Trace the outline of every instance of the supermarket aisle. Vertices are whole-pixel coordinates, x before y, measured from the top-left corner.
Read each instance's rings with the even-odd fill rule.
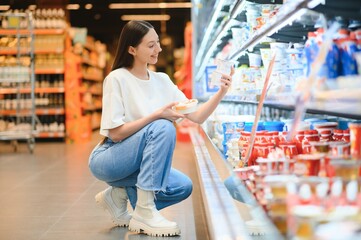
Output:
[[[44,240],[84,239],[88,240],[157,239],[184,239],[188,240],[197,239],[207,240],[208,236],[205,226],[205,219],[200,192],[193,153],[193,146],[189,143],[177,142],[174,158],[174,167],[186,173],[194,180],[194,191],[190,198],[179,204],[163,210],[162,213],[168,218],[178,222],[182,232],[181,236],[169,238],[152,238],[145,235],[132,234],[125,228],[113,227],[108,213],[97,207],[94,200],[95,194],[104,189],[107,185],[96,180],[89,171],[87,165],[87,158],[94,145],[99,141],[99,137],[95,133],[92,142],[74,145],[67,145],[63,143],[37,143],[33,155],[28,152],[26,144],[21,144],[17,153],[13,152],[10,145],[0,141],[0,204],[1,208],[0,221],[0,239],[7,240],[39,239]]]

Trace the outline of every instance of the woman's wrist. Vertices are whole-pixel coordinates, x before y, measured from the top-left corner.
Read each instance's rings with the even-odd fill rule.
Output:
[[[149,120],[149,122],[152,122],[160,118],[160,114],[159,111],[156,111],[154,112],[148,116]]]
[[[220,88],[216,94],[219,94],[219,96],[221,99],[226,95],[227,91],[227,89],[224,89]]]

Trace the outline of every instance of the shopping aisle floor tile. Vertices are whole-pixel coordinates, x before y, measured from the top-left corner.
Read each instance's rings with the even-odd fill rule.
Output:
[[[97,206],[94,200],[94,195],[108,186],[104,183],[99,181],[92,176],[88,168],[88,157],[92,149],[100,139],[96,132],[91,142],[76,144],[66,144],[62,142],[44,143],[36,143],[34,153],[30,154],[25,143],[20,145],[18,151],[14,152],[9,144],[0,141],[0,204],[1,208],[0,221],[0,239],[5,240],[62,240],[66,239],[83,240],[102,240],[123,239],[134,240],[143,239],[155,240],[182,239],[187,240],[208,239],[201,196],[195,164],[192,145],[189,143],[177,142],[173,166],[190,176],[194,182],[194,190],[190,198],[176,205],[162,210],[162,214],[169,219],[176,221],[179,225],[182,232],[181,236],[157,238],[130,232],[127,228],[113,227],[109,214]]]

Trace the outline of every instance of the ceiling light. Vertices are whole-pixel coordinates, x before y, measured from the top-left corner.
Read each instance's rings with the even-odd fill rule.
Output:
[[[170,20],[170,15],[163,14],[161,15],[122,15],[121,18],[124,21],[136,20],[153,21],[166,21]]]
[[[9,10],[10,6],[11,5],[0,5],[0,11],[5,11]]]
[[[174,2],[170,3],[113,3],[109,4],[109,8],[112,9],[142,9],[157,8],[155,9],[162,8],[190,8],[192,7],[192,3],[190,2],[182,2],[184,3],[177,2]]]
[[[78,10],[80,7],[80,5],[78,4],[69,4],[65,7],[69,10]]]
[[[85,4],[85,9],[90,10],[88,9],[92,9],[93,5],[91,4]]]

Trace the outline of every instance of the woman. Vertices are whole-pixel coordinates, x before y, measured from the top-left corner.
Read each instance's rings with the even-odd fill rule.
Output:
[[[196,112],[185,115],[175,112],[172,107],[178,102],[188,100],[185,96],[172,82],[166,74],[148,70],[148,64],[156,64],[161,50],[158,36],[152,25],[144,21],[130,21],[124,27],[120,35],[118,48],[112,70],[105,79],[103,85],[103,105],[100,132],[106,138],[94,148],[89,160],[89,167],[95,177],[107,183],[110,187],[96,195],[96,201],[110,213],[114,222],[120,226],[129,226],[130,231],[141,232],[154,236],[169,236],[181,234],[177,223],[169,221],[162,216],[158,210],[177,203],[187,198],[192,193],[192,182],[187,176],[171,167],[173,153],[176,140],[176,132],[173,122],[181,118],[186,118],[196,123],[203,123],[214,110],[226,93],[231,83],[231,77],[223,75],[220,90],[208,101],[200,106]],[[131,217],[127,210],[127,204],[128,196],[134,211]]]

